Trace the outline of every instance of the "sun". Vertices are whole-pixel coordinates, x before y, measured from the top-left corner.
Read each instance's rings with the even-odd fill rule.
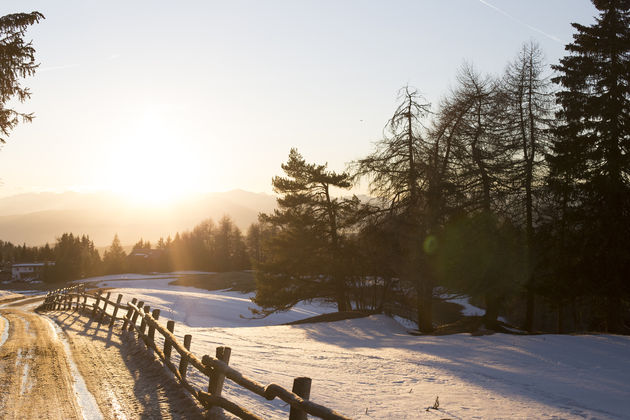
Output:
[[[105,182],[107,189],[123,195],[130,201],[137,204],[151,206],[164,206],[192,193],[207,190],[207,185],[203,185],[201,171],[201,159],[190,144],[177,136],[176,131],[154,113],[147,113],[134,130],[113,142],[112,154],[110,160],[111,173],[107,174]]]

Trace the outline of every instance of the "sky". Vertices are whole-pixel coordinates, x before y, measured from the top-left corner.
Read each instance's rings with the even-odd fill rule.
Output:
[[[187,193],[239,190],[272,193],[271,178],[279,174],[291,147],[296,147],[309,162],[328,163],[331,170],[342,171],[347,163],[367,155],[382,136],[385,124],[395,109],[397,92],[403,85],[415,86],[435,107],[454,83],[457,70],[464,62],[472,63],[481,73],[500,74],[526,41],[539,42],[549,64],[557,63],[574,32],[569,23],[593,24],[596,10],[589,0],[445,0],[337,1],[333,0],[205,1],[52,1],[2,0],[0,15],[37,10],[47,18],[29,29],[27,37],[32,40],[40,67],[36,75],[22,82],[32,90],[32,98],[25,103],[11,104],[22,111],[36,113],[35,121],[17,127],[0,151],[0,197],[37,191],[112,191],[159,202]]]

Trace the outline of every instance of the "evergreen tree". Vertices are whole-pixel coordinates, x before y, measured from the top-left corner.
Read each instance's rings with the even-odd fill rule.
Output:
[[[124,273],[126,266],[126,254],[120,242],[118,235],[116,234],[113,239],[112,243],[108,249],[104,252],[103,261],[105,272],[109,274],[113,274]]]
[[[84,235],[80,237],[75,236],[71,233],[64,233],[61,237],[57,239],[54,250],[55,258],[55,266],[50,271],[50,277],[46,280],[53,281],[70,281],[98,274],[101,261],[98,252],[95,248],[93,243],[88,236]]]
[[[627,238],[630,234],[630,162],[628,154],[630,147],[630,0],[597,0],[593,3],[600,13],[595,24],[588,26],[573,23],[577,32],[572,43],[565,47],[568,53],[554,68],[560,75],[552,80],[561,86],[557,96],[559,124],[555,131],[556,136],[549,159],[551,172],[550,185],[556,196],[560,207],[558,212],[569,222],[569,228],[574,231],[573,237],[582,238],[581,253],[576,271],[584,277],[582,293],[598,295],[606,298],[606,325],[610,330],[621,331],[621,307],[630,294],[630,255],[627,251]]]
[[[338,174],[327,170],[327,165],[308,164],[296,149],[291,149],[288,161],[281,166],[287,176],[274,178],[272,183],[275,191],[280,194],[278,206],[274,213],[260,215],[261,222],[274,226],[278,230],[269,242],[270,255],[257,267],[257,290],[254,302],[263,308],[258,314],[265,314],[288,309],[300,301],[316,298],[334,299],[340,312],[351,309],[348,293],[348,279],[344,271],[344,231],[352,222],[352,217],[358,205],[358,199],[333,198],[331,188],[347,189],[351,186],[350,177],[347,173]]]
[[[30,97],[29,89],[21,86],[20,82],[25,78],[34,74],[37,67],[34,56],[35,52],[31,42],[25,42],[24,37],[27,28],[45,17],[38,12],[12,14],[0,17],[0,143],[5,143],[5,139],[20,120],[28,122],[34,118],[32,114],[24,113],[5,107],[10,100],[15,99],[23,102]]]

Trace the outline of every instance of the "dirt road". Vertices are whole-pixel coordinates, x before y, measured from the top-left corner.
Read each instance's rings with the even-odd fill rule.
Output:
[[[161,366],[132,335],[104,327],[84,316],[70,312],[54,312],[40,315],[25,307],[13,305],[0,309],[0,400],[0,417],[4,419],[64,419],[201,418],[201,412],[191,399],[180,389]]]

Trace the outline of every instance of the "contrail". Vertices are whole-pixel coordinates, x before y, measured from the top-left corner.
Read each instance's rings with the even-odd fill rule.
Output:
[[[526,23],[497,7],[489,3],[485,0],[478,0],[479,2],[488,7],[516,22],[534,31],[539,33],[548,38],[563,45],[567,42],[553,35],[549,34],[542,30]]]

